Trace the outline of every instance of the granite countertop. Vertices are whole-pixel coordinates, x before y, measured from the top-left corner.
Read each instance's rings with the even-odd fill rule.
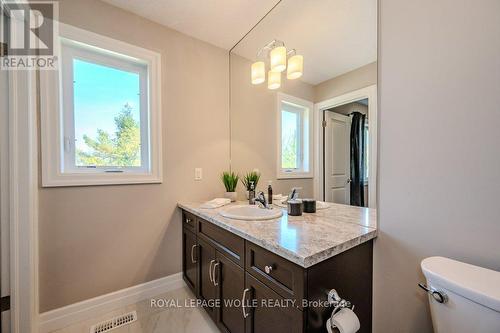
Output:
[[[330,208],[319,210],[313,214],[305,213],[301,216],[288,216],[285,208],[278,207],[274,209],[283,209],[283,216],[277,219],[258,221],[248,221],[231,219],[221,216],[219,212],[233,205],[249,204],[245,202],[238,202],[216,209],[206,209],[200,208],[201,202],[194,203],[178,203],[179,207],[270,251],[305,268],[309,267],[374,238],[377,237],[376,210],[372,209],[329,203]]]

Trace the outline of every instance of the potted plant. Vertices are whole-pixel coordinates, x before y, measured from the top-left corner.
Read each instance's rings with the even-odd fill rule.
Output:
[[[246,194],[247,200],[249,197],[249,192],[251,184],[253,183],[254,187],[254,191],[257,187],[257,185],[261,175],[258,171],[251,171],[246,174],[241,180],[246,190]]]
[[[226,190],[225,197],[230,199],[232,202],[236,201],[237,196],[236,189],[239,180],[239,176],[233,172],[230,172],[226,171],[222,173],[221,178]]]

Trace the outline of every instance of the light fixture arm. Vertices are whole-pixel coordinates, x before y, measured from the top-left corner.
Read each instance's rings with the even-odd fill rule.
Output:
[[[270,51],[274,48],[280,46],[285,46],[285,44],[284,42],[277,39],[273,39],[273,40],[262,47],[257,53],[257,59],[259,59],[262,57],[262,53],[265,52],[266,52],[266,57],[267,57]]]

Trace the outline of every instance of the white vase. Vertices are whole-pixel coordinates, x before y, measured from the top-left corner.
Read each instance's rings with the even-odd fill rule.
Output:
[[[235,202],[237,198],[237,192],[225,192],[225,198],[227,198],[231,200],[231,202]]]

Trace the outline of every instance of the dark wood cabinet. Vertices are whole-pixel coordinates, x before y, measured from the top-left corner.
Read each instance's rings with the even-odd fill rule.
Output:
[[[198,238],[199,270],[199,275],[198,280],[199,284],[198,293],[198,298],[202,300],[205,309],[215,321],[215,309],[216,311],[215,303],[217,299],[216,291],[216,287],[214,284],[212,274],[214,270],[214,266],[216,259],[216,253],[215,248],[201,238]]]
[[[340,295],[352,302],[355,306],[355,311],[361,324],[358,333],[368,333],[372,331],[372,263],[373,262],[372,241],[369,241],[308,268],[307,290],[309,299],[327,301],[327,296],[325,293],[325,287],[331,288],[335,288]],[[308,309],[307,314],[307,333],[320,333],[324,332],[325,323],[331,314],[331,308],[311,305]]]
[[[197,244],[196,235],[185,228],[183,228],[183,234],[182,232],[183,242],[182,256],[183,274],[183,278],[186,283],[191,290],[196,294],[198,285],[197,281],[198,277],[197,248]]]
[[[202,219],[198,219],[197,224],[197,234],[212,245],[220,252],[226,255],[226,257],[232,260],[240,266],[244,266],[244,259],[243,261],[244,253],[245,241],[240,237],[225,230],[209,222]]]
[[[336,289],[342,297],[352,302],[361,323],[360,333],[371,333],[372,315],[372,274],[373,244],[371,240],[323,261],[311,267],[304,268],[191,213],[183,211],[183,259],[183,279],[202,303],[205,309],[223,333],[273,333],[326,332],[326,321],[334,309],[326,302],[328,290]],[[242,301],[248,306],[242,307]]]
[[[246,273],[246,281],[245,285],[246,295],[244,303],[250,306],[244,309],[248,316],[246,319],[246,333],[277,333],[281,332],[294,333],[299,333],[304,331],[304,327],[303,312],[292,305],[288,304],[289,300],[285,299],[261,282],[248,273]]]
[[[183,212],[182,216],[183,220],[183,227],[194,233],[196,233],[196,224],[197,218],[192,214],[188,212],[184,211]]]
[[[297,307],[302,307],[302,301],[305,297],[305,278],[306,270],[295,264],[252,243],[247,243],[246,250],[246,270],[252,274],[257,279],[272,289],[284,298],[296,300]]]
[[[216,262],[217,264],[214,278],[218,293],[217,293],[220,303],[216,313],[218,326],[222,332],[241,333],[245,332],[245,323],[241,307],[242,294],[245,284],[245,277],[243,268],[239,266],[220,252],[216,251]]]

